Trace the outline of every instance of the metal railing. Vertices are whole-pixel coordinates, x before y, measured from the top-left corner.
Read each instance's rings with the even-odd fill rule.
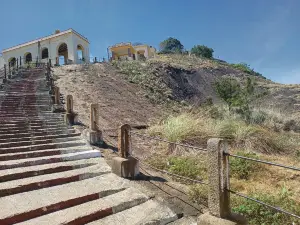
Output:
[[[226,157],[230,157],[237,158],[254,162],[271,166],[274,166],[291,170],[296,171],[300,171],[300,168],[295,167],[291,166],[287,166],[282,164],[271,162],[263,160],[252,158],[238,155],[224,152],[224,156]],[[278,212],[283,213],[290,216],[300,219],[300,216],[293,213],[287,211],[277,206],[274,206],[259,200],[246,195],[235,191],[230,189],[227,189],[229,192],[240,197],[250,200],[267,207]],[[228,160],[227,161],[230,165],[230,161]]]
[[[279,208],[281,207],[271,205],[265,202],[259,200],[237,192],[226,187],[225,191],[229,191],[228,192],[238,196],[255,202],[276,211],[290,216],[295,218],[300,219],[300,216],[286,210]],[[208,149],[199,147],[181,143],[177,142],[168,141],[168,140],[160,138],[161,137],[154,137],[149,135],[138,133],[140,132],[131,131],[130,134],[146,139],[153,140],[189,148],[196,150],[200,150],[202,152],[206,152],[210,150]],[[300,171],[300,168],[299,168],[292,166],[288,166],[281,164],[258,159],[251,158],[230,153],[223,151],[223,155],[226,157],[233,157],[237,158],[251,161],[272,166],[280,167],[283,168],[295,171]],[[175,177],[179,179],[183,179],[194,183],[208,185],[210,184],[201,180],[197,180],[186,177],[176,174],[170,172],[162,169],[157,168],[150,164],[146,163],[141,159],[132,154],[130,154],[130,156],[138,160],[143,165],[151,169],[159,172],[165,174]],[[229,160],[225,161],[229,164]],[[229,173],[227,179],[229,180]],[[228,169],[229,167],[231,165],[228,165]]]

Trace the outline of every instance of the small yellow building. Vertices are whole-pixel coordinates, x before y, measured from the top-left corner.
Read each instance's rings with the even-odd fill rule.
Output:
[[[109,51],[111,52],[111,60],[132,60],[147,59],[152,58],[156,56],[156,49],[153,47],[145,44],[139,45],[133,45],[129,42],[127,43],[120,43],[109,47]]]

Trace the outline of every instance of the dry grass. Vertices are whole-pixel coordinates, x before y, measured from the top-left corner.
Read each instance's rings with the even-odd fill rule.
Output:
[[[195,114],[191,113],[186,113],[176,116],[171,116],[161,123],[151,126],[148,131],[150,135],[157,135],[174,142],[178,141],[195,143],[198,139],[206,140],[214,136],[218,136],[230,138],[233,142],[233,147],[239,149],[245,149],[256,152],[269,153],[267,154],[278,153],[280,154],[285,153],[293,154],[300,149],[300,139],[299,135],[288,132],[284,132],[278,133],[259,125],[247,124],[233,116],[231,117],[220,119],[212,119],[205,113],[199,112]]]
[[[168,54],[164,55],[158,55],[155,59],[151,59],[150,61],[167,63],[175,67],[180,68],[189,69],[194,68],[192,69],[203,68],[217,68],[221,66],[227,66],[216,62],[213,60],[204,58],[200,58],[192,55],[191,56],[182,54]]]

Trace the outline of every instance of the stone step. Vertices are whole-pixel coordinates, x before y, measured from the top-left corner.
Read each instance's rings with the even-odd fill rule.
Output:
[[[80,133],[71,133],[69,134],[61,134],[53,135],[35,136],[31,136],[16,138],[11,138],[13,137],[8,138],[4,138],[0,137],[0,143],[17,142],[27,141],[34,140],[54,139],[59,138],[76,137],[77,137],[81,135]]]
[[[122,179],[111,173],[92,178],[66,184],[18,194],[0,198],[0,203],[1,207],[0,214],[0,224],[12,224],[21,222],[64,209],[94,200],[119,192],[129,187],[129,181]]]
[[[40,144],[30,145],[26,146],[10,147],[6,147],[4,148],[0,147],[0,155],[4,154],[13,153],[19,153],[35,151],[42,150],[48,150],[52,149],[63,148],[79,146],[85,146],[86,144],[86,142],[82,140],[78,140],[74,141],[67,141],[59,143]]]
[[[28,125],[32,125],[34,126],[46,124],[44,125],[51,125],[60,124],[60,120],[56,121],[58,120],[51,121],[43,120],[42,119],[38,121],[33,121],[29,119],[31,118],[28,118],[28,119],[20,121],[1,121],[1,125],[11,126]]]
[[[38,130],[36,131],[47,129],[66,129],[67,127],[66,125],[62,123],[58,123],[58,124],[47,125],[47,126],[42,124],[40,125],[19,125],[13,126],[3,125],[0,127],[0,131],[12,131],[16,130],[20,131],[29,130]]]
[[[64,138],[48,139],[45,139],[47,138],[40,140],[36,140],[22,141],[12,142],[4,143],[0,143],[0,155],[1,153],[1,148],[8,148],[21,146],[38,145],[42,144],[57,143],[72,141],[80,140],[82,140],[78,138],[80,137],[68,137]]]
[[[28,225],[37,224],[41,225],[74,224],[85,224],[97,220],[101,219],[105,217],[139,205],[147,201],[148,197],[136,189],[131,187],[124,190],[108,196],[72,207],[39,217],[20,223],[20,225]]]
[[[79,168],[82,168],[90,166],[99,164],[104,159],[100,158],[90,158],[88,159],[84,159],[72,161],[57,163],[40,165],[16,168],[14,169],[0,170],[0,182],[4,182],[14,180],[30,177],[38,176],[46,174],[50,174],[54,173],[67,171]]]
[[[0,162],[0,170],[2,170],[21,167],[26,167],[30,166],[48,164],[53,163],[57,163],[66,161],[70,161],[84,159],[99,157],[101,157],[101,153],[97,150],[89,150],[87,151],[82,151],[74,153],[64,154],[59,155],[42,157],[25,159],[24,159],[5,161]]]
[[[162,225],[167,224],[174,221],[179,217],[167,207],[158,202],[153,200],[150,200],[146,202],[137,206],[117,213],[106,217],[102,219],[89,223],[87,225],[126,225],[141,224],[145,225],[156,224]]]
[[[87,179],[105,174],[112,172],[110,168],[105,162],[103,158],[101,164],[95,165],[90,167],[80,168],[68,171],[31,177],[27,178],[0,183],[0,197],[2,197],[19,193],[31,191],[53,186],[55,186]]]
[[[9,121],[20,122],[24,121],[39,122],[43,121],[56,122],[60,120],[63,120],[63,116],[49,117],[33,116],[28,118],[24,117],[17,117],[7,116],[5,115],[0,117],[0,121]]]
[[[6,134],[2,134],[0,135],[0,139],[13,138],[21,138],[25,137],[40,136],[50,135],[61,134],[71,134],[77,132],[73,129],[70,129],[66,130],[60,130],[48,131],[46,130],[42,132],[23,133],[19,133],[13,134],[15,133]]]
[[[0,161],[6,161],[22,159],[35,158],[41,157],[58,155],[65,154],[80,152],[90,150],[92,150],[92,148],[85,145],[81,145],[83,146],[78,146],[63,148],[53,149],[49,149],[32,151],[21,153],[17,153],[1,154],[0,157]]]

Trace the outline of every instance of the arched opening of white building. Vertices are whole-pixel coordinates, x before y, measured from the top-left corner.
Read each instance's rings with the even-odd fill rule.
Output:
[[[68,47],[66,43],[63,43],[59,45],[58,50],[58,60],[57,64],[61,65],[69,63],[68,62]]]
[[[42,48],[42,53],[41,56],[42,54],[42,59],[48,59],[49,57],[49,55],[48,48],[44,48],[43,50]]]
[[[79,63],[85,62],[86,60],[84,57],[84,49],[81,45],[77,45],[77,58]]]
[[[17,58],[13,57],[8,60],[10,67],[14,67],[16,64],[16,59]]]
[[[32,61],[32,54],[30,53],[25,53],[24,57],[25,59],[25,63],[33,62]]]

